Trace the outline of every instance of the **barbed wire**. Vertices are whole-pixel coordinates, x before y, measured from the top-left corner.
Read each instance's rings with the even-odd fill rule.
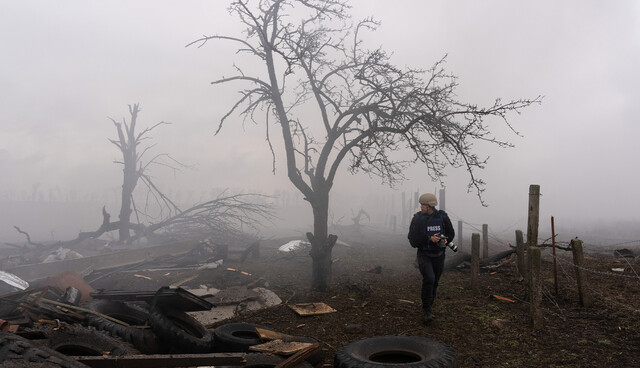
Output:
[[[592,273],[607,276],[626,278],[636,279],[640,281],[640,277],[633,268],[633,267],[627,260],[627,262],[633,271],[635,275],[627,275],[601,271],[596,270],[587,268],[583,266],[576,265],[576,264],[570,261],[566,260],[561,257],[557,255],[554,256],[551,252],[546,255],[548,255],[563,263],[566,263],[576,268]]]
[[[563,263],[569,264],[576,268],[583,270],[590,273],[606,276],[618,277],[623,278],[640,279],[637,274],[635,276],[631,275],[618,274],[610,272],[600,271],[587,268],[583,266],[580,266],[568,261],[561,258],[555,257],[561,262],[565,262]]]
[[[627,263],[631,269],[638,279],[640,279],[640,277],[636,271],[635,270],[633,266],[626,257],[623,257],[623,258]]]
[[[631,240],[633,241],[628,241],[617,243],[605,245],[599,245],[586,243],[586,244],[584,242],[582,243],[589,246],[598,247],[606,246],[604,247],[613,247],[618,246],[631,244],[636,243],[640,243],[640,240]]]
[[[638,309],[632,306],[619,302],[615,300],[611,299],[602,293],[596,290],[591,287],[588,287],[589,290],[598,295],[603,299],[601,300],[607,301],[613,305],[617,305],[624,308],[635,312],[639,310]],[[572,282],[576,282],[576,281],[565,269],[562,265],[562,263],[560,263],[560,267],[565,277],[569,278]],[[575,267],[577,265],[571,264]],[[615,276],[619,276],[621,275],[617,275]]]
[[[488,237],[499,243],[506,245],[510,243],[498,237],[491,232],[489,232],[488,235]],[[474,225],[464,221],[462,221],[463,223],[469,225],[472,229],[477,231],[481,233],[484,231],[478,228]]]

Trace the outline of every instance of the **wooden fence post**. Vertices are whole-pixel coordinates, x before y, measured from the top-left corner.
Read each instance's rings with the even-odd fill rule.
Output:
[[[488,224],[483,224],[482,227],[482,259],[487,259],[488,257]]]
[[[586,275],[584,269],[584,263],[583,246],[582,241],[577,238],[575,238],[570,241],[570,246],[572,250],[575,268],[577,283],[580,304],[585,307],[588,307],[592,305],[592,299],[588,292],[587,294]]]
[[[518,270],[521,276],[526,279],[526,275],[527,271],[526,272],[525,255],[525,248],[523,238],[523,233],[520,229],[515,231],[516,240],[516,244],[517,264]]]
[[[534,330],[540,330],[543,324],[542,311],[540,307],[542,296],[541,263],[541,252],[539,247],[536,246],[528,248],[528,267],[530,279],[529,291],[530,307],[530,317],[531,325]]]
[[[539,209],[540,189],[540,185],[530,185],[529,190],[529,201],[528,218],[527,241],[527,248],[537,245],[538,238],[539,216]]]
[[[472,233],[472,238],[471,264],[471,287],[473,291],[478,292],[479,290],[478,280],[479,278],[480,253],[480,234],[476,233]]]
[[[458,220],[458,233],[456,236],[458,245],[462,246],[463,244],[463,222],[462,220]]]
[[[529,249],[537,246],[539,221],[539,209],[540,185],[530,185],[529,190],[528,224],[527,233],[527,242],[526,246],[527,256],[530,257]],[[532,270],[530,269],[531,261],[527,262],[526,282],[527,286],[531,288],[531,276]]]

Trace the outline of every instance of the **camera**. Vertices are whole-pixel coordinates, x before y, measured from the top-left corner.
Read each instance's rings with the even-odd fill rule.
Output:
[[[449,247],[452,251],[457,252],[458,250],[457,244],[456,246],[454,243],[455,242],[449,242],[447,245],[446,239],[447,241],[447,237],[443,235],[440,235],[440,240],[438,244],[441,248]]]

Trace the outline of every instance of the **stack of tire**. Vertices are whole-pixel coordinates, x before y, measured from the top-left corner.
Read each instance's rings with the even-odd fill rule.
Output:
[[[156,305],[150,306],[146,303],[124,302],[101,299],[96,299],[82,304],[82,307],[98,313],[98,314],[86,313],[85,324],[105,331],[130,343],[141,352],[146,354],[163,353],[207,353],[213,351],[213,337],[210,331],[198,321],[185,312],[165,306]],[[109,317],[129,324],[126,326],[109,319]]]

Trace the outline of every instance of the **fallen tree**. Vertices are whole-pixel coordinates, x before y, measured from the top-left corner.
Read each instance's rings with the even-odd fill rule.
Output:
[[[139,223],[131,223],[127,226],[134,232],[129,238],[128,242],[144,238],[161,242],[175,240],[176,238],[185,239],[200,237],[214,236],[227,238],[237,236],[246,231],[254,231],[265,222],[269,222],[274,216],[272,207],[264,200],[265,196],[256,194],[236,194],[227,196],[222,195],[213,200],[207,201],[190,207],[156,223],[146,225]],[[29,244],[44,247],[70,247],[78,244],[87,239],[97,238],[107,233],[121,229],[120,221],[110,221],[111,215],[102,207],[103,221],[99,228],[94,231],[80,232],[75,239],[53,243],[48,245],[32,242],[29,233],[14,225],[14,227],[27,238]],[[263,199],[262,203],[258,199]]]
[[[487,268],[494,265],[500,264],[502,260],[510,256],[516,252],[516,249],[508,249],[485,259],[480,260],[480,268]],[[451,257],[446,259],[445,270],[450,270],[458,268],[458,266],[466,262],[469,263],[471,262],[471,254],[467,253],[460,252],[455,254]]]

